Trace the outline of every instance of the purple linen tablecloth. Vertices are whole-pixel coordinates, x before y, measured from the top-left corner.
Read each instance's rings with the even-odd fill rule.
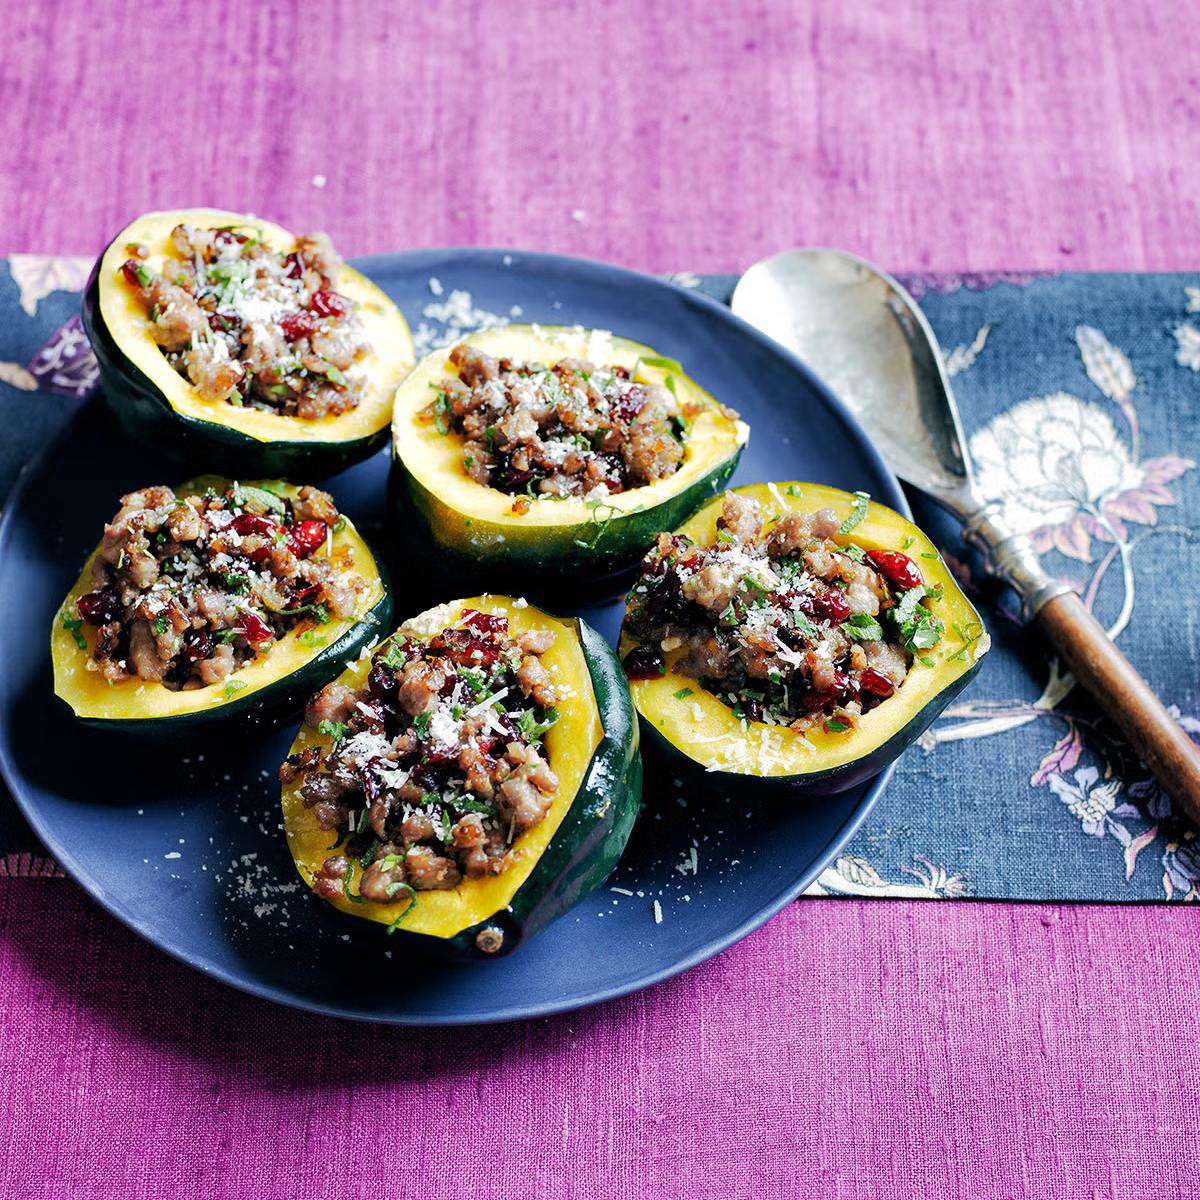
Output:
[[[1185,269],[1195,264],[1200,166],[1200,52],[1192,4],[908,3],[729,4],[628,0],[599,4],[195,4],[18,4],[5,0],[0,252],[92,253],[137,210],[206,202],[329,229],[347,254],[446,243],[517,244],[589,254],[649,269],[735,269],[760,254],[794,243],[837,243],[899,269]],[[716,960],[650,992],[579,1014],[503,1028],[434,1033],[353,1027],[277,1009],[208,983],[144,946],[60,879],[0,879],[0,1196],[39,1197],[384,1196],[574,1197],[1194,1197],[1200,1019],[1195,913],[1180,909],[804,901]]]

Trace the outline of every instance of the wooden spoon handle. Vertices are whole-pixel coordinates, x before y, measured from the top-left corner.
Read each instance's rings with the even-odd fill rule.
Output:
[[[1200,825],[1200,750],[1106,633],[1076,592],[1067,592],[1045,603],[1036,616],[1046,635],[1063,656],[1074,674],[1118,727],[1158,781],[1194,822]]]

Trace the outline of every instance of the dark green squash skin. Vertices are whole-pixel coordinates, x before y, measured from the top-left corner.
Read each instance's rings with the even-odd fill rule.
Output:
[[[851,789],[872,778],[894,761],[919,738],[948,705],[974,678],[983,663],[981,658],[937,694],[885,742],[863,757],[830,769],[798,775],[758,776],[718,770],[710,771],[670,742],[644,714],[639,716],[647,759],[705,794],[735,795],[750,802],[808,795],[834,795]]]
[[[235,697],[206,709],[173,717],[116,719],[72,716],[78,723],[98,729],[132,735],[150,742],[179,743],[210,735],[214,728],[236,722],[240,728],[256,731],[271,729],[293,719],[303,708],[313,693],[338,676],[351,661],[377,641],[381,632],[390,626],[393,609],[390,581],[382,564],[376,559],[376,568],[383,590],[383,596],[364,618],[299,668],[272,684],[258,689],[242,698]]]
[[[389,509],[395,542],[406,551],[419,554],[436,574],[440,588],[462,592],[507,590],[528,595],[532,580],[548,590],[536,594],[572,602],[554,589],[565,586],[578,602],[577,586],[613,584],[614,594],[621,580],[638,565],[660,531],[677,528],[722,490],[737,467],[744,446],[739,446],[734,453],[683,491],[646,510],[616,517],[594,537],[593,547],[547,556],[530,537],[528,546],[514,540],[507,545],[503,558],[471,557],[456,546],[437,539],[418,497],[425,489],[414,481],[400,460],[393,458],[388,481]],[[581,537],[587,536],[589,526],[580,526]]]
[[[109,406],[124,432],[134,439],[156,446],[171,456],[181,469],[212,469],[215,463],[224,474],[320,480],[335,474],[374,454],[390,439],[390,424],[364,438],[340,442],[319,443],[283,440],[263,442],[216,422],[201,421],[177,412],[144,373],[130,366],[104,321],[99,302],[99,271],[103,253],[93,269],[83,296],[82,322],[98,363],[102,390]]]
[[[637,718],[623,671],[613,649],[585,621],[576,622],[604,731],[573,804],[532,872],[505,909],[447,939],[405,931],[401,922],[390,935],[384,926],[374,926],[387,945],[445,959],[478,961],[506,956],[601,885],[614,869],[626,846],[640,808],[643,775]],[[501,930],[504,939],[497,953],[485,953],[476,945],[476,935],[489,926]],[[360,927],[365,923],[349,914],[335,913]]]

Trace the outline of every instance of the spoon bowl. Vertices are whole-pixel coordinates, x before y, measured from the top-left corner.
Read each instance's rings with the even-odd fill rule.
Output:
[[[964,518],[980,507],[966,456],[961,421],[936,337],[914,300],[897,281],[854,255],[831,249],[795,249],[759,261],[743,275],[732,296],[733,311],[799,355],[859,417],[895,474]]]

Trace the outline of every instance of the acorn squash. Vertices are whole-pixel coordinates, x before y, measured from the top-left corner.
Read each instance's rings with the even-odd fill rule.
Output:
[[[192,461],[200,459],[233,474],[321,479],[369,456],[386,441],[395,390],[415,361],[410,332],[402,315],[387,295],[353,268],[343,265],[338,291],[355,301],[372,351],[353,367],[370,381],[367,392],[356,408],[339,416],[310,420],[200,398],[191,384],[172,367],[151,334],[149,316],[121,269],[132,243],[148,247],[147,266],[156,267],[173,254],[169,235],[180,222],[208,229],[229,226],[251,229],[275,251],[290,251],[297,239],[281,227],[249,216],[210,208],[148,213],[122,229],[93,268],[83,301],[83,323],[99,364],[102,389],[111,409],[127,433]]]
[[[397,392],[393,423],[392,505],[398,531],[420,550],[433,550],[448,578],[527,585],[528,578],[602,579],[636,563],[660,530],[678,525],[721,488],[734,471],[750,431],[670,361],[634,341],[580,328],[515,325],[469,334],[462,340],[494,357],[551,365],[565,358],[586,358],[602,366],[626,366],[638,381],[671,386],[679,400],[699,410],[686,436],[684,460],[676,473],[649,485],[615,493],[601,503],[578,497],[534,501],[525,512],[514,512],[514,496],[472,480],[464,467],[461,436],[423,418],[439,379],[457,374],[443,347],[422,359]]]
[[[673,771],[707,786],[748,795],[768,795],[782,791],[838,792],[848,789],[877,773],[910,746],[975,675],[991,642],[979,617],[931,541],[916,526],[891,509],[872,501],[851,534],[837,537],[838,543],[854,542],[866,550],[901,550],[916,562],[927,586],[941,589],[941,599],[927,599],[927,607],[945,624],[946,634],[925,656],[927,664],[915,662],[897,691],[857,719],[855,728],[835,732],[823,727],[800,733],[783,726],[738,718],[730,706],[705,689],[698,680],[673,669],[683,651],[675,650],[665,654],[665,673],[631,682],[631,691],[641,719],[647,750],[668,761]],[[733,490],[760,503],[766,517],[831,508],[845,520],[855,513],[856,496],[831,487],[805,483],[754,484]],[[713,545],[724,497],[717,497],[677,531],[702,546]],[[641,644],[623,627],[619,650],[623,660]]]
[[[333,537],[329,552],[336,559],[350,552],[344,569],[362,576],[369,585],[352,617],[320,624],[301,621],[270,647],[268,651],[218,684],[176,692],[160,684],[133,678],[109,686],[99,672],[86,668],[98,634],[95,626],[64,623],[74,617],[76,600],[93,589],[92,565],[100,550],[93,552],[55,616],[50,638],[55,692],[84,724],[106,729],[172,739],[211,729],[212,724],[237,721],[263,726],[297,711],[310,695],[368,647],[391,622],[392,602],[386,573],[347,517]],[[173,488],[177,496],[201,495],[208,487],[223,489],[232,481],[214,476],[202,476]],[[246,486],[267,488],[282,496],[294,496],[300,489],[290,483],[272,481],[243,481]]]
[[[542,657],[560,692],[557,722],[545,733],[544,749],[560,785],[546,818],[516,839],[512,862],[500,875],[462,881],[451,890],[423,890],[389,903],[370,902],[356,894],[363,867],[352,857],[346,895],[330,902],[343,913],[364,920],[393,935],[388,942],[447,957],[475,959],[506,955],[601,884],[614,868],[625,847],[639,809],[642,780],[638,725],[623,671],[611,647],[582,620],[553,617],[531,605],[502,596],[487,595],[436,606],[400,626],[399,634],[426,638],[457,621],[465,609],[506,616],[514,636],[532,629],[551,628],[560,636]],[[298,780],[281,788],[284,824],[291,854],[301,877],[309,888],[331,850],[330,834],[303,803]],[[289,753],[318,744],[323,754],[331,744],[330,734],[303,724]],[[362,687],[372,664],[366,655],[348,667],[338,681],[352,688]]]

